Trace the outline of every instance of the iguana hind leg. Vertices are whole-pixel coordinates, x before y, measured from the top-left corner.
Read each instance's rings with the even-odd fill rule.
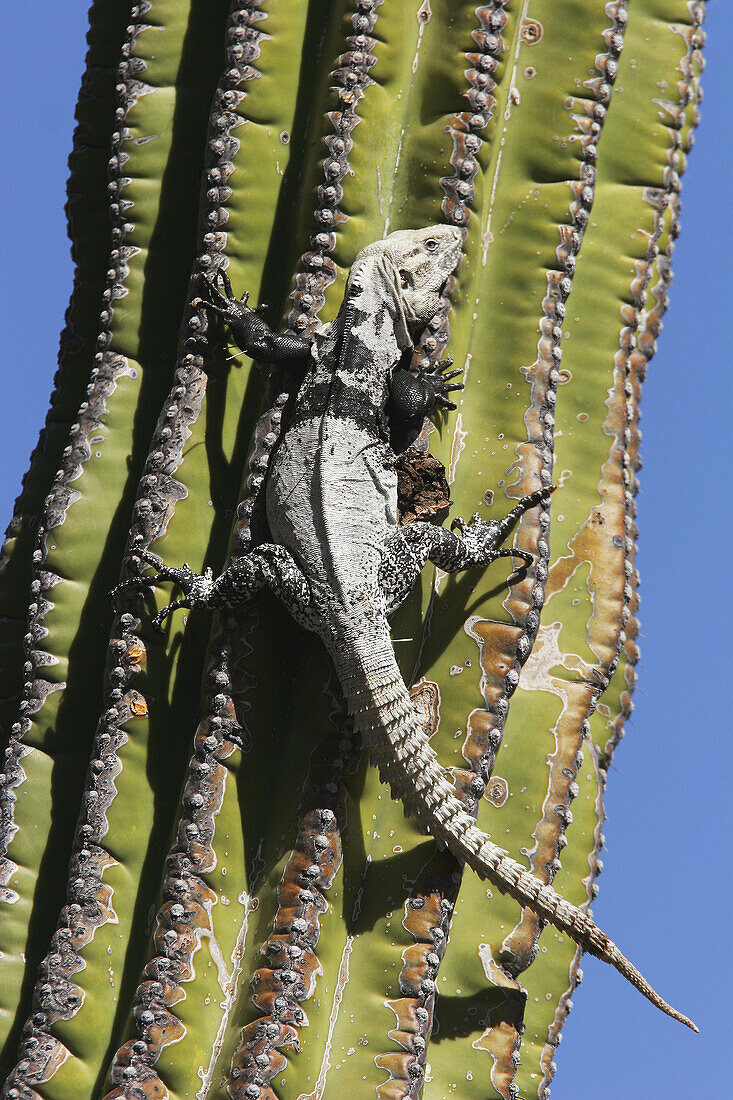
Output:
[[[428,559],[445,572],[455,572],[475,567],[484,567],[500,557],[513,557],[526,565],[532,562],[532,555],[519,549],[501,547],[513,523],[528,509],[549,498],[552,488],[537,491],[521,499],[512,511],[501,521],[484,521],[476,514],[469,523],[459,518],[455,519],[450,530],[417,520],[394,532],[387,541],[379,572],[379,579],[387,616],[392,615],[406,598]],[[458,528],[458,535],[453,532],[453,528]]]
[[[134,586],[149,587],[161,581],[172,581],[180,587],[184,594],[182,598],[172,601],[155,616],[151,624],[159,630],[166,617],[179,607],[233,610],[243,605],[263,587],[268,587],[284,604],[296,620],[306,627],[313,629],[314,618],[310,588],[304,575],[290,553],[284,547],[274,544],[263,544],[250,552],[236,559],[214,580],[210,569],[201,575],[194,573],[186,563],[180,567],[164,566],[156,556],[147,551],[140,551],[139,556],[157,570],[156,574],[123,582],[114,589],[112,595]]]

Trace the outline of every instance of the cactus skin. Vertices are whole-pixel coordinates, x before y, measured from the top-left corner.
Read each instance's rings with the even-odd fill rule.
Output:
[[[468,582],[428,575],[395,623],[396,651],[442,762],[452,767],[462,800],[518,859],[527,847],[533,871],[574,902],[590,901],[587,858],[598,872],[606,769],[630,705],[637,626],[633,539],[639,386],[659,330],[679,209],[679,179],[696,111],[702,5],[678,0],[552,4],[496,0],[480,7],[457,1],[253,2],[218,8],[218,43],[190,95],[221,82],[207,137],[192,125],[176,139],[198,167],[209,157],[197,223],[191,203],[185,219],[188,260],[176,273],[177,303],[164,306],[169,334],[185,321],[173,371],[128,402],[81,413],[136,441],[133,482],[114,481],[114,458],[93,478],[57,480],[63,508],[69,547],[80,544],[73,524],[107,486],[120,525],[103,574],[111,585],[125,550],[149,545],[167,561],[222,567],[235,503],[255,493],[279,411],[255,418],[288,381],[275,377],[269,392],[249,362],[227,364],[226,351],[186,303],[185,274],[227,262],[231,278],[283,314],[289,281],[295,301],[287,322],[298,333],[334,316],[354,253],[387,230],[445,220],[467,228],[466,258],[418,355],[437,359],[448,342],[467,384],[458,413],[431,432],[431,447],[446,463],[458,512],[496,507],[566,470],[555,505],[519,525],[515,544],[536,554],[535,566],[506,593],[500,568]],[[350,1089],[383,1097],[442,1096],[456,1084],[465,1096],[545,1095],[580,958],[507,898],[495,896],[416,831],[356,758],[321,653],[265,595],[242,622],[215,621],[206,653],[206,622],[193,613],[161,642],[146,627],[156,594],[118,609],[104,682],[99,656],[84,700],[68,688],[46,695],[32,720],[50,723],[55,703],[80,730],[66,839],[49,833],[26,868],[37,874],[42,851],[62,869],[72,855],[69,897],[37,984],[36,1002],[7,1094],[207,1095],[300,1097]],[[111,194],[126,293],[101,322],[114,331],[109,356],[135,354],[113,342],[159,291],[159,276],[125,253],[123,222],[150,232],[149,198],[127,209],[124,183]],[[44,649],[65,666],[75,652],[99,648],[98,630],[72,600],[36,601],[30,630],[59,621]],[[23,786],[42,801],[48,784],[47,741],[20,726],[8,764],[27,763]],[[245,503],[233,526],[231,550],[241,548],[258,513]],[[151,0],[136,13],[148,26],[167,25],[165,0]],[[624,162],[626,115],[643,117],[642,138]],[[186,774],[196,722],[192,685],[202,676],[207,698]],[[180,215],[172,190],[162,195],[156,233]],[[159,49],[161,72],[175,72],[185,39]],[[25,975],[3,989],[31,988],[50,922]],[[41,812],[9,826],[10,841],[21,844]],[[18,638],[8,632],[9,669],[24,665]],[[98,568],[89,552],[77,564],[88,589]],[[10,544],[5,557],[27,571],[28,552]],[[55,668],[32,657],[35,683]],[[13,1042],[28,1011],[27,999],[16,1008]],[[109,991],[108,947],[121,977]],[[660,123],[657,82],[670,88]],[[69,826],[83,803],[73,855]],[[245,456],[253,431],[259,440],[247,470]],[[165,158],[145,169],[161,180]],[[130,831],[130,807],[146,807]],[[442,1041],[428,1045],[435,1016]],[[119,172],[134,175],[134,150]],[[598,540],[599,515],[611,541]]]
[[[28,597],[33,579],[33,559],[40,516],[91,374],[101,304],[109,261],[110,242],[107,179],[110,139],[115,123],[115,88],[120,52],[130,18],[129,6],[98,0],[90,8],[86,66],[81,83],[67,189],[66,218],[75,270],[73,290],[60,340],[58,366],[48,412],[15,505],[0,556],[0,745],[12,748],[1,774],[4,783],[17,771],[18,735],[18,707],[27,673],[23,636],[28,630]],[[65,874],[62,866],[61,882],[53,883],[54,870],[48,868],[40,875],[44,891],[55,891],[56,898],[44,911],[34,913],[35,925],[24,945],[28,965],[9,972],[7,954],[3,960],[0,1000],[0,1077],[4,1077],[15,1056],[21,1025],[30,1005],[29,989],[21,990],[23,976],[33,972],[45,948],[63,893]],[[0,792],[2,811],[2,837],[0,845],[0,908],[7,908],[2,887],[6,887],[13,868],[4,858],[14,815],[6,784]],[[56,859],[69,846],[70,837],[56,837]],[[37,577],[34,592],[40,595],[41,582]],[[5,934],[3,948],[7,952],[8,940]]]

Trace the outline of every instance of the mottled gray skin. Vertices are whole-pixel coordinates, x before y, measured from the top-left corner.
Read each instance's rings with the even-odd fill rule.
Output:
[[[459,535],[419,521],[397,528],[397,482],[386,417],[392,375],[422,329],[439,310],[441,288],[459,263],[463,233],[451,227],[433,226],[426,229],[397,232],[363,249],[352,266],[339,316],[308,345],[271,332],[244,304],[215,292],[200,304],[223,316],[244,348],[268,348],[275,357],[293,353],[307,368],[287,430],[271,462],[267,485],[267,515],[273,539],[239,558],[216,580],[181,569],[161,568],[156,577],[176,581],[186,594],[158,616],[160,622],[174,606],[237,608],[265,584],[280,597],[298,621],[321,637],[331,656],[354,723],[392,792],[439,842],[486,879],[568,935],[587,950],[613,965],[659,1008],[692,1028],[694,1024],[664,1002],[586,913],[573,906],[496,846],[463,808],[448,777],[429,745],[395,661],[387,620],[405,598],[428,559],[447,572],[485,566],[500,556],[530,557],[519,550],[499,549],[513,521],[524,511],[547,500],[550,490],[540,490],[521,501],[503,522],[457,521]],[[428,413],[438,404],[449,405],[434,377],[422,411]]]
[[[413,347],[413,333],[438,311],[441,287],[460,258],[461,234],[457,230],[436,227],[421,234],[435,245],[435,252],[428,253],[416,233],[397,233],[360,253],[350,273],[343,304],[337,319],[315,341],[312,365],[297,396],[292,421],[273,460],[267,486],[267,516],[275,541],[289,550],[307,578],[310,596],[305,624],[320,634],[330,651],[351,649],[355,639],[384,631],[386,612],[384,580],[380,575],[389,538],[397,529],[397,479],[384,416],[391,374],[405,351]]]

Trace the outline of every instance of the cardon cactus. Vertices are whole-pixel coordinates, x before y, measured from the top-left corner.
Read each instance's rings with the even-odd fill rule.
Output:
[[[77,271],[51,409],[9,528],[0,566],[3,734],[0,1005],[6,1095],[15,1098],[217,1096],[246,1100],[379,1095],[383,1100],[546,1096],[582,956],[575,944],[463,868],[405,818],[352,736],[325,653],[267,593],[239,616],[178,612],[158,637],[149,622],[171,591],[127,589],[114,608],[106,595],[120,577],[135,578],[148,548],[166,564],[218,571],[257,532],[257,497],[288,398],[281,375],[266,376],[193,304],[203,278],[222,271],[298,335],[336,316],[350,262],[363,246],[393,230],[446,222],[465,230],[464,259],[415,355],[423,364],[449,350],[465,384],[455,413],[441,414],[422,438],[446,467],[455,514],[501,517],[522,494],[557,483],[552,503],[524,514],[513,538],[533,563],[515,576],[509,562],[454,577],[431,570],[392,623],[396,656],[437,754],[483,830],[570,901],[587,908],[596,892],[606,775],[629,708],[637,650],[634,502],[641,384],[662,323],[678,221],[680,178],[697,114],[704,5],[693,0],[531,0],[498,0],[479,6],[458,0],[214,0],[95,0],[71,168],[69,219]]]

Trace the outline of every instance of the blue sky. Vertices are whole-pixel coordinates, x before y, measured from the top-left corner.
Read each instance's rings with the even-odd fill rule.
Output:
[[[643,402],[643,466],[639,499],[642,653],[634,715],[616,757],[608,785],[605,866],[594,911],[598,920],[666,998],[697,1020],[702,1032],[697,1037],[657,1012],[609,968],[590,958],[557,1058],[558,1070],[552,1090],[554,1100],[715,1099],[731,1096],[729,1016],[731,892],[725,829],[730,826],[731,774],[731,586],[726,569],[731,537],[730,455],[727,382],[730,378],[731,253],[730,174],[733,167],[733,127],[730,122],[729,57],[733,42],[733,5],[710,0],[706,25],[708,39],[702,120],[684,183],[682,233],[676,249],[671,305],[657,355],[651,364]],[[74,109],[85,51],[86,4],[36,0],[31,18],[22,4],[6,8],[0,40],[0,295],[2,302],[2,369],[4,401],[0,402],[0,526],[5,526],[46,410],[72,275],[63,210]]]

